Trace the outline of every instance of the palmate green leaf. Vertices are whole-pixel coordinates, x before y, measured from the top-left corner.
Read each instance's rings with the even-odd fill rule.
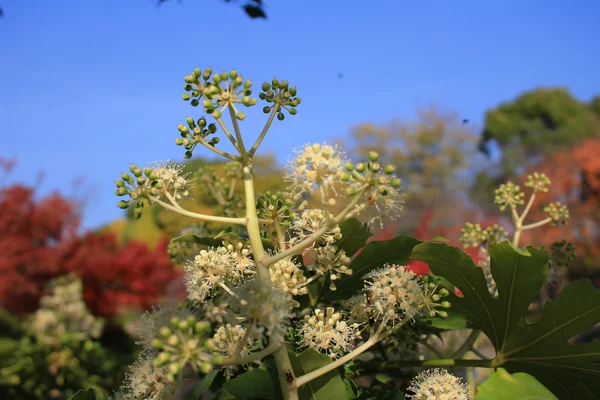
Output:
[[[358,293],[364,286],[364,276],[375,269],[383,267],[384,264],[388,264],[407,265],[414,247],[422,242],[414,238],[407,236],[399,236],[393,239],[382,241],[372,241],[365,246],[360,254],[353,259],[349,267],[353,272],[351,276],[343,278],[336,282],[337,290],[329,292],[323,296],[323,301],[327,302],[330,301],[347,299]]]
[[[335,243],[340,249],[344,250],[347,256],[351,257],[361,248],[365,246],[367,240],[372,234],[367,225],[362,223],[357,218],[350,218],[339,225],[343,237]]]
[[[475,400],[559,400],[549,390],[531,375],[524,373],[509,374],[505,369],[499,368],[496,372],[491,375],[486,381],[477,388],[478,390]]]
[[[452,304],[450,311],[463,314],[471,327],[480,329],[489,337],[497,352],[496,358],[490,362],[491,367],[504,367],[510,372],[526,372],[534,376],[559,398],[580,399],[597,399],[600,392],[600,342],[572,346],[566,341],[600,322],[600,291],[596,290],[589,281],[579,281],[568,285],[556,299],[545,304],[541,320],[532,324],[526,323],[524,318],[530,303],[534,300],[545,280],[548,272],[548,259],[546,251],[530,246],[523,250],[515,249],[508,241],[490,245],[491,271],[498,289],[498,298],[494,298],[489,294],[482,270],[474,264],[471,258],[460,249],[439,243],[424,243],[415,248],[413,258],[427,263],[434,274],[444,277],[462,291],[464,298],[453,296],[450,300]]]
[[[346,386],[338,368],[313,380],[300,387],[298,392],[300,400],[312,399],[313,400],[345,399],[347,395]],[[314,350],[308,348],[299,354],[294,353],[292,348],[288,345],[288,351],[294,372],[295,376],[300,376],[315,370],[332,362],[329,357]]]

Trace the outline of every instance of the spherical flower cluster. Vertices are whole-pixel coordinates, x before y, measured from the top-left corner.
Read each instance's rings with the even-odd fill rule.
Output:
[[[403,209],[403,195],[401,191],[401,179],[397,178],[394,173],[396,169],[393,165],[388,165],[384,167],[378,163],[379,153],[372,151],[368,155],[369,161],[356,164],[348,163],[345,166],[346,171],[342,177],[342,181],[348,184],[347,195],[352,196],[361,195],[361,200],[356,206],[355,213],[360,214],[366,217],[367,221],[371,224],[379,219],[381,225],[384,218],[396,219]]]
[[[257,199],[257,214],[260,218],[269,219],[275,219],[286,228],[290,228],[298,213],[305,209],[307,202],[308,201],[302,200],[302,196],[300,193],[292,192],[275,192],[268,191]]]
[[[308,209],[303,211],[301,215],[293,222],[292,230],[296,235],[294,239],[300,241],[323,228],[327,224],[327,220],[325,212],[319,209]],[[320,239],[323,244],[333,244],[337,240],[341,239],[342,236],[340,227],[336,225],[336,226],[324,232]],[[333,217],[330,213],[328,217],[333,218]]]
[[[148,350],[155,350],[155,349],[152,343],[160,334],[160,328],[169,325],[173,319],[182,320],[191,320],[196,321],[200,316],[199,310],[192,308],[189,304],[184,304],[178,307],[172,304],[155,306],[152,311],[144,313],[141,318],[142,320],[142,326],[139,328],[137,333],[142,340],[138,344],[142,345]]]
[[[328,354],[332,358],[337,358],[340,354],[348,349],[354,337],[352,327],[345,321],[343,321],[341,313],[335,311],[332,307],[328,307],[325,312],[319,309],[315,310],[313,315],[306,315],[303,320],[300,326],[299,332],[302,337],[302,344],[317,351]]]
[[[153,359],[149,355],[145,355],[133,365],[130,372],[126,376],[123,385],[122,392],[118,394],[122,399],[133,400],[166,400],[174,398],[177,387],[173,382],[168,379],[169,373],[167,367],[156,367]]]
[[[82,296],[82,285],[80,281],[71,277],[59,278],[50,284],[54,286],[51,294],[40,299],[40,308],[31,316],[30,327],[40,340],[57,343],[64,334],[76,335],[82,340],[90,338],[97,338],[101,335],[104,324],[103,320],[95,318],[87,308]]]
[[[293,295],[294,296],[307,294],[308,291],[305,285],[306,279],[299,265],[294,262],[290,256],[281,260],[275,263],[270,266],[270,279],[273,287],[285,294]]]
[[[567,207],[559,202],[555,202],[545,206],[543,210],[548,216],[552,220],[551,225],[555,226],[560,223],[564,225],[569,217],[569,212]]]
[[[265,328],[270,339],[275,342],[282,341],[292,314],[293,302],[291,298],[272,287],[272,285],[263,283],[259,280],[255,279],[242,285],[235,290],[235,296],[231,296],[230,301],[231,310],[237,315],[260,323],[259,329]]]
[[[407,390],[413,393],[409,395],[409,399],[420,400],[470,400],[470,390],[468,385],[462,382],[461,378],[456,377],[450,374],[445,370],[435,369],[431,369],[423,372],[412,380],[411,385]]]
[[[192,185],[191,181],[187,179],[189,173],[183,173],[184,170],[184,166],[167,160],[167,162],[156,162],[149,177],[155,182],[154,187],[158,187],[164,194],[170,194],[174,199],[178,200],[189,195],[189,190],[191,189]]]
[[[352,275],[352,270],[348,267],[351,262],[351,258],[346,255],[345,251],[340,249],[334,245],[325,245],[327,246],[315,247],[312,252],[313,262],[306,267],[310,270],[323,275],[329,274],[330,280],[330,290],[336,290],[335,281],[341,279],[342,275]]]
[[[471,246],[478,247],[487,245],[494,241],[500,240],[506,238],[508,234],[505,229],[496,224],[495,224],[484,229],[483,230],[479,224],[473,224],[467,222],[461,232],[461,236],[460,240],[466,249]]]
[[[524,194],[521,190],[519,186],[510,181],[505,184],[500,185],[500,187],[495,190],[495,204],[499,205],[501,211],[504,211],[507,207],[514,208],[519,205],[524,205]]]
[[[365,287],[368,299],[376,317],[384,322],[393,321],[405,317],[413,318],[423,306],[424,296],[420,285],[414,272],[403,266],[386,265],[381,269],[375,271],[371,276]]]
[[[346,161],[345,156],[337,146],[326,144],[307,144],[301,149],[296,151],[296,158],[290,161],[288,165],[290,172],[285,178],[292,183],[293,187],[305,192],[312,193],[319,188],[323,188],[325,195],[331,190],[335,192],[335,185],[341,182],[341,178],[343,173],[343,167]]]
[[[249,256],[251,252],[240,243],[235,246],[228,244],[226,248],[222,246],[215,249],[203,250],[190,262],[185,265],[184,269],[186,273],[186,286],[191,300],[200,301],[204,301],[206,297],[221,289],[231,293],[231,290],[226,284],[230,284],[239,285],[245,277],[254,276],[254,263]]]

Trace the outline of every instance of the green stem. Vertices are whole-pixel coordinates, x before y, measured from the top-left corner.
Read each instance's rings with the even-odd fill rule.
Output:
[[[534,187],[533,193],[532,193],[526,206],[520,217],[520,221],[521,225],[523,223],[531,208],[534,202],[536,195],[536,190]]]
[[[226,224],[246,225],[246,218],[234,218],[230,217],[214,216],[196,213],[183,209],[174,207],[170,204],[166,203],[155,197],[149,196],[148,198],[154,203],[159,205],[164,208],[185,216],[196,219],[211,222],[218,222]]]
[[[531,224],[525,225],[521,227],[521,230],[528,230],[543,226],[551,222],[552,222],[552,218],[549,218],[549,217],[545,219]]]
[[[220,360],[212,360],[212,363],[216,365],[228,366],[235,365],[245,364],[256,361],[259,361],[268,356],[276,352],[277,349],[281,347],[281,343],[276,343],[274,342],[268,346],[264,349],[258,352],[249,354],[243,357],[237,357],[235,356],[224,358]]]
[[[226,126],[222,120],[222,118],[217,118],[216,120],[219,125],[230,141],[241,156],[241,152],[235,139],[231,134]]]
[[[227,152],[221,150],[213,146],[207,142],[204,138],[199,137],[195,139],[203,145],[208,149],[221,156],[236,162],[241,162],[241,158],[233,155]]]
[[[249,156],[253,156],[258,149],[270,127],[275,116],[279,109],[280,105],[276,104],[273,108],[265,125],[262,131],[252,147],[249,152],[248,151]]]
[[[229,104],[228,107],[230,115],[236,136],[239,151],[243,161],[247,163],[249,160],[249,156],[246,151],[241,133],[236,115],[235,116],[235,111],[232,104]]]

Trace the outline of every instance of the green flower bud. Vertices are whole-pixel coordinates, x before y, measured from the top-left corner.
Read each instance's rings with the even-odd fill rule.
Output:
[[[137,177],[136,176],[136,181],[138,185],[138,186],[142,186],[146,182],[146,178],[141,176]]]
[[[135,167],[133,171],[130,171],[137,177],[141,177],[142,175],[142,170],[140,168],[136,167]]]
[[[357,172],[361,173],[365,171],[366,167],[364,163],[358,163],[357,165],[356,163],[356,168]]]
[[[438,301],[441,299],[440,295],[436,294],[433,294],[431,297],[433,301],[437,302]]]
[[[244,88],[246,89],[250,89],[252,85],[252,81],[250,80],[246,80],[244,83]]]
[[[378,153],[374,151],[370,151],[368,154],[368,157],[371,162],[377,162],[379,158],[379,154]]]
[[[181,367],[179,363],[175,362],[170,364],[169,363],[168,369],[170,373],[174,374],[178,374],[180,371]]]
[[[158,354],[156,358],[156,362],[160,365],[157,366],[161,366],[170,361],[171,358],[169,353],[163,351]]]
[[[235,70],[231,70],[229,73],[229,77],[232,79],[236,79],[238,76],[238,72]]]
[[[163,342],[159,339],[153,339],[152,342],[152,346],[157,349],[159,349],[163,347]]]
[[[394,188],[398,188],[400,186],[401,182],[401,180],[397,178],[395,178],[390,181],[390,186]]]
[[[121,177],[123,181],[130,183],[132,182],[132,180],[131,176],[126,173],[122,173]]]
[[[208,373],[212,372],[213,368],[212,364],[206,362],[202,362],[199,367],[200,371],[204,373],[205,374],[210,374]]]
[[[371,171],[376,172],[380,170],[381,169],[381,165],[378,163],[374,162],[370,167]]]
[[[203,74],[203,78],[204,80],[208,80],[212,74],[212,69],[213,68],[209,67],[207,68],[206,68]]]
[[[266,92],[271,89],[271,85],[267,82],[264,82],[261,87],[261,89],[265,92]]]
[[[290,107],[289,112],[292,115],[296,115],[297,113],[297,109],[295,108],[291,108]]]
[[[152,172],[153,171],[152,168],[148,167],[145,167],[144,170],[144,174],[147,176],[149,176]]]
[[[184,158],[189,159],[192,157],[192,152],[190,151],[186,151],[184,154]]]
[[[445,311],[438,311],[439,316],[443,318],[447,318],[448,317],[448,313]]]
[[[443,288],[439,290],[439,294],[443,297],[445,297],[449,295],[449,291],[445,288]]]
[[[384,169],[384,173],[390,175],[388,174],[392,174],[396,171],[396,167],[393,165],[387,165]]]
[[[195,122],[193,118],[188,116],[186,119],[186,123],[193,129],[194,126],[195,128]]]
[[[244,120],[246,116],[245,115],[243,112],[237,112],[236,117],[240,120]]]
[[[129,202],[124,200],[122,200],[118,202],[118,207],[121,209],[125,209],[129,207]]]
[[[117,180],[116,183],[117,188],[123,187],[126,184],[121,180]]]
[[[191,99],[191,95],[187,93],[183,93],[185,94],[181,94],[183,95],[181,96],[184,101],[189,101]]]
[[[187,83],[192,83],[196,82],[197,78],[192,75],[188,75],[184,77],[184,81]]]
[[[175,335],[171,335],[171,336],[167,338],[167,344],[171,346],[175,346],[179,344],[179,337]]]
[[[134,172],[137,168],[138,167],[134,164],[131,164],[129,167],[130,172],[134,173]]]
[[[213,107],[212,101],[208,99],[205,99],[203,102],[203,106],[208,109]]]
[[[346,191],[349,196],[352,196],[356,194],[356,189],[353,187],[351,187],[346,190]]]
[[[164,326],[159,329],[159,334],[163,337],[167,338],[171,336],[172,336],[172,332],[168,327]]]
[[[213,82],[218,84],[219,83],[223,80],[222,79],[221,75],[217,74],[213,77]]]
[[[263,111],[264,113],[268,113],[270,112],[272,107],[268,106],[264,106],[266,107],[263,107]]]
[[[348,182],[350,179],[350,175],[347,173],[343,173],[341,176],[341,181],[344,182]]]
[[[428,312],[428,316],[431,318],[434,318],[436,316],[436,312],[435,310],[431,310]]]
[[[279,112],[277,115],[277,119],[280,121],[284,120],[285,117],[283,113]]]
[[[195,68],[193,72],[193,75],[197,78],[198,78],[202,75],[202,71],[198,68]]]
[[[351,171],[355,170],[354,169],[354,165],[350,162],[346,163],[345,166],[346,170]]]
[[[222,80],[226,81],[228,78],[228,73],[226,72],[222,72],[220,75]]]
[[[185,84],[187,85],[184,85],[184,90],[189,91],[193,89],[193,86],[189,84]]]
[[[222,117],[222,112],[219,110],[214,110],[212,114],[215,119],[218,119]]]
[[[277,78],[273,78],[273,79],[271,83],[273,88],[279,87],[278,86],[279,82]]]
[[[421,278],[421,279],[423,283],[428,283],[430,280],[430,276],[426,275]]]
[[[297,92],[297,91],[296,87],[291,87],[289,90],[289,91],[292,96],[296,96]]]
[[[451,307],[451,304],[447,301],[443,301],[441,304],[441,305],[444,309],[445,307],[446,309]]]
[[[199,101],[198,99],[194,99],[191,101],[191,105],[194,107],[197,107],[199,105]]]
[[[183,133],[189,132],[189,128],[182,124],[179,124],[177,127],[180,132]]]
[[[136,200],[137,200],[139,196],[137,192],[131,192],[130,195],[131,199]],[[137,208],[135,209],[134,210],[134,211],[139,209]]]
[[[155,187],[153,187],[149,189],[149,193],[153,196],[155,196],[159,194],[159,190]]]

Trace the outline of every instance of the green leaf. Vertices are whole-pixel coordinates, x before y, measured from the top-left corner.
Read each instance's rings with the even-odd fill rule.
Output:
[[[226,382],[223,386],[223,392],[219,398],[224,399],[234,398],[239,400],[250,399],[259,399],[278,400],[282,399],[281,392],[276,374],[272,369],[267,370],[257,369],[252,369]],[[226,397],[225,392],[230,395],[234,397]]]
[[[203,377],[196,387],[193,397],[196,400],[200,400],[204,394],[208,391],[219,371],[220,370],[214,370]]]
[[[360,248],[364,247],[367,240],[372,234],[367,225],[362,223],[355,218],[350,218],[339,225],[343,237],[335,244],[341,249],[344,250],[348,257],[352,257]]]
[[[545,281],[548,271],[548,256],[544,250],[529,246],[524,250],[515,249],[508,241],[491,243],[489,250],[491,257],[491,272],[498,288],[498,298],[493,298],[488,291],[483,271],[473,264],[472,259],[460,249],[439,243],[424,243],[414,249],[413,258],[426,262],[434,274],[444,277],[462,291],[464,298],[452,296],[450,312],[463,314],[471,327],[481,329],[490,339],[496,350],[497,357],[489,363],[493,367],[502,367],[511,372],[525,372],[534,376],[559,398],[586,399],[596,399],[600,389],[600,340],[594,343],[573,345],[568,343],[570,339],[590,328],[600,321],[600,293],[587,279],[568,284],[555,300],[547,302],[541,313],[541,319],[533,324],[526,323],[525,318],[530,303],[534,300]]]
[[[363,288],[363,282],[364,276],[375,269],[382,267],[387,263],[392,264],[407,265],[414,247],[422,242],[414,238],[407,236],[400,236],[386,241],[372,241],[365,246],[363,250],[352,262],[349,267],[353,272],[351,276],[343,278],[336,282],[337,290],[328,292],[323,297],[323,301],[341,300],[350,298]]]
[[[172,239],[171,242],[184,241],[182,242],[193,243],[203,246],[216,247],[222,246],[223,239],[217,239],[210,237],[206,237],[200,236],[194,233],[187,233]]]
[[[425,318],[420,321],[429,326],[440,329],[449,330],[461,329],[466,328],[467,324],[467,319],[463,315],[456,313],[450,313],[447,318],[433,317],[435,318]]]
[[[299,399],[325,400],[332,399],[344,399],[347,395],[346,386],[343,381],[339,369],[335,369],[307,383],[299,388]],[[330,364],[333,361],[327,356],[308,348],[298,355],[292,351],[289,352],[290,358],[295,376],[300,376],[313,371],[323,366]]]
[[[474,400],[516,400],[523,399],[532,400],[557,400],[557,397],[552,394],[549,390],[531,375],[524,373],[509,374],[505,369],[500,368],[478,387],[478,392]]]
[[[83,389],[78,391],[69,399],[72,400],[97,400],[102,399],[102,396],[92,389],[88,389],[84,390]]]

